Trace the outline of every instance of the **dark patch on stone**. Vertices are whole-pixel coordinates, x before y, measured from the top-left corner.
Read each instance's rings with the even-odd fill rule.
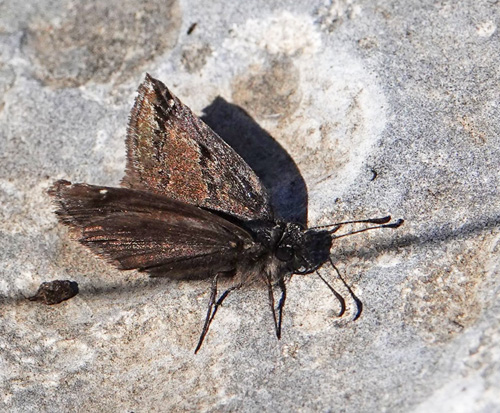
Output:
[[[176,43],[181,24],[180,11],[177,0],[153,0],[145,2],[111,0],[104,2],[78,2],[70,7],[62,7],[60,15],[55,16],[49,21],[30,23],[24,43],[24,50],[33,62],[35,74],[41,81],[55,87],[76,87],[91,81],[105,83],[118,74],[118,81],[128,76],[152,58],[173,47]]]
[[[427,273],[411,279],[402,291],[403,315],[406,324],[414,329],[418,335],[428,343],[439,344],[452,340],[466,328],[474,324],[480,315],[483,306],[478,295],[478,290],[485,277],[486,271],[484,265],[487,248],[484,244],[488,245],[491,240],[487,238],[481,241],[477,240],[466,244],[462,243],[447,246],[448,254],[434,257],[428,265]]]
[[[205,65],[208,57],[212,54],[212,50],[209,45],[205,44],[194,44],[187,46],[183,49],[181,58],[181,62],[183,66],[187,72],[192,73],[200,71]]]
[[[281,119],[293,114],[298,108],[301,100],[301,96],[299,84],[300,78],[299,71],[294,65],[291,59],[284,57],[280,57],[272,60],[266,66],[254,66],[249,68],[248,72],[233,81],[233,98],[235,103],[249,111],[254,115],[260,117],[270,117],[275,116]]]

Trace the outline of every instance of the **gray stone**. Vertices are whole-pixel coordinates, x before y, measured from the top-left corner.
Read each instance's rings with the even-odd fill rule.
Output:
[[[288,0],[240,2],[215,1],[75,2],[68,0],[4,1],[0,5],[0,411],[79,411],[329,411],[500,412],[500,362],[499,191],[500,127],[499,8],[495,1],[429,2],[356,1],[352,0],[297,2]],[[193,355],[208,302],[209,283],[150,279],[140,272],[120,272],[79,245],[57,221],[46,189],[57,179],[118,186],[125,166],[125,130],[135,91],[146,71],[165,82],[173,92],[227,139],[263,177],[279,215],[292,220],[307,217],[309,226],[388,214],[406,221],[401,229],[370,232],[335,241],[331,257],[365,307],[360,319],[352,321],[356,306],[328,264],[320,271],[348,300],[348,314],[337,319],[338,303],[316,275],[294,276],[289,284],[282,340],[275,338],[266,292],[253,287],[231,294],[219,311],[200,353]],[[42,282],[68,279],[79,283],[80,295],[56,305],[48,306],[27,300]]]

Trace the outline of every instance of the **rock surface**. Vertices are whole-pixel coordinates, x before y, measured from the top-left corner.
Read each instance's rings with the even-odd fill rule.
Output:
[[[4,1],[0,5],[0,411],[197,411],[500,412],[500,301],[499,252],[500,67],[498,63],[500,10],[497,2],[366,1],[346,0],[295,2],[290,0],[241,2],[174,0],[75,2],[68,0]],[[120,272],[78,245],[57,221],[46,190],[55,179],[118,186],[125,166],[124,130],[136,90],[146,71],[165,82],[176,94],[239,151],[268,185],[278,214],[289,219],[305,219],[307,207],[309,225],[389,214],[407,220],[402,228],[338,239],[331,256],[365,308],[361,318],[353,323],[354,303],[348,300],[347,315],[336,319],[337,303],[316,275],[293,277],[289,285],[283,337],[277,342],[264,290],[247,289],[230,295],[217,317],[199,354],[193,354],[207,306],[209,283],[152,280],[137,272]],[[78,282],[80,295],[51,307],[27,300],[42,282],[66,278]],[[327,265],[321,271],[348,298],[348,293]]]

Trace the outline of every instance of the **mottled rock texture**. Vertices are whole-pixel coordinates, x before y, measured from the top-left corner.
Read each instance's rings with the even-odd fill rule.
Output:
[[[343,0],[299,2],[288,0],[242,2],[183,0],[133,1],[11,0],[0,2],[0,411],[25,412],[112,411],[171,411],[500,412],[500,198],[499,193],[500,125],[499,6],[496,1],[395,1]],[[317,275],[294,276],[289,284],[283,338],[276,341],[265,290],[249,289],[232,294],[219,311],[201,351],[193,355],[209,296],[209,283],[151,280],[139,272],[120,272],[79,245],[57,221],[46,189],[57,179],[118,186],[125,166],[124,138],[129,110],[145,71],[158,78],[227,140],[255,169],[269,188],[278,216],[305,221],[310,225],[389,214],[407,221],[399,230],[367,233],[335,241],[331,256],[365,308],[360,319],[352,322],[355,305],[329,265],[321,271],[348,300],[347,315],[336,319],[337,303]],[[43,281],[76,280],[81,294],[52,307],[27,300]]]

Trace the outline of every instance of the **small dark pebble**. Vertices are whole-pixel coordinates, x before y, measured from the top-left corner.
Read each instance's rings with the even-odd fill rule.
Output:
[[[47,305],[51,305],[58,304],[73,297],[78,294],[79,290],[78,285],[75,281],[63,280],[56,280],[48,282],[43,282],[34,296],[28,298],[31,301],[35,301],[40,302]]]
[[[191,24],[187,31],[187,35],[190,35],[195,29],[197,25],[196,21],[195,23]]]

